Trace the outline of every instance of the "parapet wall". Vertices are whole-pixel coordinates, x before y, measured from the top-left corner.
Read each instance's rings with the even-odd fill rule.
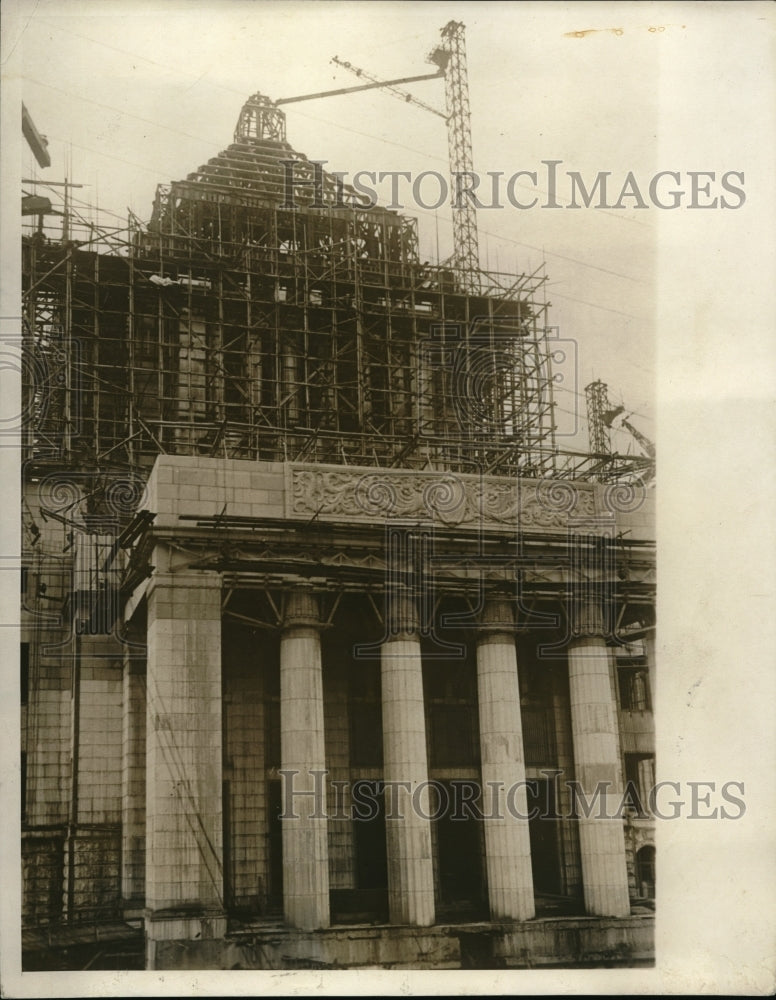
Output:
[[[445,472],[404,470],[314,464],[260,462],[181,456],[159,456],[149,479],[145,506],[157,515],[157,527],[171,526],[180,518],[284,518],[288,520],[373,523],[392,519],[435,524],[439,527],[489,531],[510,528],[541,534],[576,530],[586,533],[621,533],[630,541],[654,541],[654,493],[639,485],[594,483],[563,480],[516,479]]]

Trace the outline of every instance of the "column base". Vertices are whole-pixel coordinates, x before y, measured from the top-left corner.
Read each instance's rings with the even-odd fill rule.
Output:
[[[145,923],[145,936],[146,968],[150,970],[181,967],[179,956],[172,964],[171,945],[176,951],[185,950],[188,941],[193,947],[203,941],[223,939],[226,933],[227,921],[225,913],[220,909],[195,909],[182,908],[156,911],[146,909],[144,913]]]

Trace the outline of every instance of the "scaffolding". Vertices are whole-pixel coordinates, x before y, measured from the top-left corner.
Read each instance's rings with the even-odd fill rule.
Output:
[[[420,261],[416,220],[381,207],[365,208],[354,192],[287,144],[283,112],[261,95],[254,95],[242,109],[232,145],[183,180],[159,186],[148,226],[131,217],[125,229],[114,232],[70,218],[59,240],[41,225],[24,236],[23,270],[25,326],[33,369],[47,374],[28,388],[33,418],[27,435],[28,457],[39,463],[148,469],[159,452],[282,461],[288,460],[549,476],[556,471],[550,352],[547,345],[546,306],[538,300],[544,276],[483,273],[481,294],[463,289],[453,269]]]
[[[182,180],[159,185],[148,224],[130,214],[126,226],[110,228],[85,219],[66,201],[61,233],[49,227],[50,217],[28,217],[23,239],[26,422],[24,440],[28,469],[63,468],[147,473],[159,453],[273,461],[300,461],[547,478],[618,478],[640,462],[591,443],[593,453],[561,451],[556,447],[551,338],[541,272],[514,275],[480,270],[476,293],[453,265],[420,261],[416,220],[380,206],[366,207],[355,191],[298,152],[286,141],[285,116],[276,103],[257,93],[244,104],[231,145]]]

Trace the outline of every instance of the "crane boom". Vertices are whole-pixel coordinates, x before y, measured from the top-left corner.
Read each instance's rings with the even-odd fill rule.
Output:
[[[355,66],[347,61],[341,60],[335,55],[331,61],[336,65],[347,70],[362,79],[369,80],[374,87],[381,87],[404,102],[414,105],[440,117],[446,120],[446,115],[442,112],[428,104],[418,99],[411,94],[393,85],[391,81],[380,81],[360,67]],[[428,76],[409,78],[398,82],[408,82],[432,78],[437,78],[443,75],[441,69],[438,73]]]
[[[473,177],[473,160],[471,134],[471,116],[469,98],[464,23],[451,20],[440,31],[442,42],[428,55],[428,61],[438,67],[436,73],[380,81],[365,71],[335,56],[332,60],[335,64],[370,82],[356,86],[280,99],[274,102],[275,106],[380,88],[385,89],[405,102],[421,107],[446,120],[450,171],[454,247],[451,263],[461,288],[472,295],[480,293],[482,286],[480,270],[476,209],[468,183]],[[399,84],[443,77],[445,81],[446,115],[398,88]]]
[[[636,440],[642,447],[650,458],[654,459],[656,455],[655,445],[642,433],[633,426],[627,418],[622,420],[622,426],[627,429]]]
[[[304,101],[348,94],[373,89],[390,87],[395,84],[420,81],[439,78],[443,75],[441,71],[433,74],[425,74],[399,78],[387,81],[375,81],[359,86],[325,91],[279,99],[274,102],[276,106]]]

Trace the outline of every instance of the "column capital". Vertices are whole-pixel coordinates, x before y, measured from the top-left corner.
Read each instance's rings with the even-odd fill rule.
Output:
[[[420,626],[417,603],[412,595],[396,588],[392,588],[386,591],[385,597],[386,625],[391,638],[413,637],[417,636]]]
[[[486,600],[478,619],[478,642],[486,642],[498,637],[506,636],[514,640],[516,630],[513,603],[510,599],[502,597],[494,597]]]
[[[586,602],[573,605],[569,610],[571,640],[589,638],[604,638],[604,614],[601,606],[593,602]]]
[[[284,608],[282,624],[283,629],[296,628],[318,628],[322,626],[318,599],[311,588],[299,586],[292,589],[286,594]]]

